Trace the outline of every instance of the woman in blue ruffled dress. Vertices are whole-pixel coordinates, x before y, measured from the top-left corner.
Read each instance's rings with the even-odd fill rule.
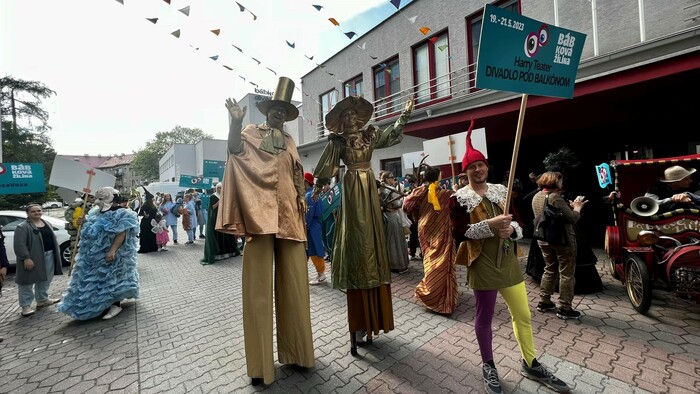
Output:
[[[58,311],[70,315],[73,319],[86,320],[102,315],[104,320],[110,319],[122,311],[121,300],[139,297],[139,278],[136,261],[138,246],[139,221],[135,211],[122,207],[126,200],[112,187],[97,189],[95,204],[83,222],[80,234],[80,246],[69,284],[62,301],[58,306]]]

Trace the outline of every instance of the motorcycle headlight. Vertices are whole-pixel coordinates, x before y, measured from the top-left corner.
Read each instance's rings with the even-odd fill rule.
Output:
[[[638,239],[640,246],[648,246],[653,245],[659,242],[659,235],[654,232],[650,231],[640,231]]]

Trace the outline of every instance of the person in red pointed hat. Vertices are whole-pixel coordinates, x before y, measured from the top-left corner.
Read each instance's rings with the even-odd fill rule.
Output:
[[[507,191],[506,185],[488,183],[489,165],[484,154],[472,146],[471,137],[474,124],[472,119],[466,138],[467,149],[462,162],[462,170],[468,178],[468,185],[458,190],[450,199],[449,207],[454,239],[459,246],[456,264],[468,265],[467,284],[473,290],[476,303],[476,320],[474,326],[482,361],[483,382],[487,392],[501,392],[501,386],[493,355],[493,344],[492,322],[495,311],[496,297],[500,293],[507,306],[513,322],[514,333],[521,352],[521,374],[529,379],[536,380],[559,392],[569,391],[568,385],[553,375],[536,358],[527,293],[522,273],[515,252],[515,241],[522,238],[522,228],[509,213],[504,213]]]

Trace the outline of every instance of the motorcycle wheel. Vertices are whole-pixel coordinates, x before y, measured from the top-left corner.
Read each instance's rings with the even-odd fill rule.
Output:
[[[630,301],[635,310],[642,314],[646,314],[651,305],[652,295],[652,288],[650,275],[645,263],[637,255],[630,255],[626,257],[625,272],[625,276],[627,293]]]

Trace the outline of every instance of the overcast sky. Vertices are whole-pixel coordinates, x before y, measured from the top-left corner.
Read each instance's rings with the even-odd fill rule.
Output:
[[[289,76],[299,87],[300,77],[351,43],[362,44],[362,37],[349,39],[342,32],[353,31],[361,35],[397,11],[387,0],[238,0],[246,10],[242,12],[234,0],[172,0],[170,6],[164,0],[123,0],[124,6],[115,0],[0,0],[0,75],[41,82],[58,94],[44,103],[44,108],[50,112],[50,135],[58,154],[110,154],[131,153],[142,148],[159,131],[168,131],[177,125],[201,129],[217,138],[226,139],[228,120],[224,103],[227,96],[237,100],[254,90],[251,80],[265,90],[274,90],[279,76]],[[328,21],[331,16],[341,24],[337,27]],[[189,16],[178,10],[189,6]],[[180,28],[180,39],[170,34]],[[156,24],[151,23],[145,18],[159,18]],[[401,0],[402,9],[411,0]],[[297,90],[294,100],[302,100]],[[319,12],[312,5],[323,6]],[[218,36],[210,31],[220,29]],[[294,50],[285,41],[295,44]],[[252,58],[261,60],[260,66]],[[218,54],[218,60],[209,59]],[[232,44],[242,49],[242,54]]]

